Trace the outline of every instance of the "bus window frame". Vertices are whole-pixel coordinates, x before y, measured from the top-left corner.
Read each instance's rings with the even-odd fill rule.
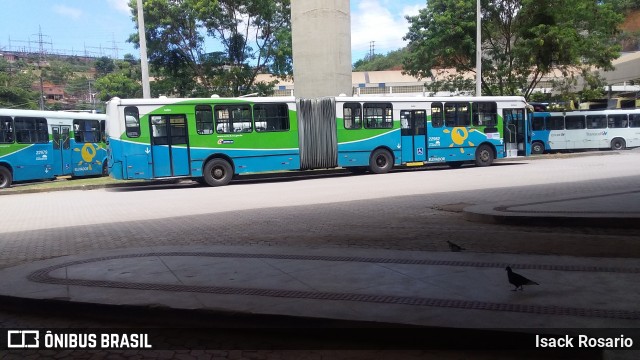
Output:
[[[125,130],[126,136],[129,138],[139,138],[141,135],[141,131],[139,109],[135,106],[128,106],[124,108]],[[131,123],[130,120],[134,120]]]
[[[205,135],[205,136],[214,134],[214,116],[213,109],[211,105],[204,104],[200,104],[195,106],[194,110],[196,125],[196,131],[198,135]],[[210,118],[204,119],[200,116],[198,116],[208,112],[210,114]],[[206,128],[205,125],[209,125],[209,128]],[[203,108],[207,108],[206,110]]]
[[[0,116],[0,143],[5,144],[10,144],[15,142],[15,138],[14,133],[15,127],[13,122],[13,118],[10,116]]]
[[[73,119],[74,139],[76,143],[96,143],[100,142],[100,124],[99,120],[83,119]],[[95,141],[86,141],[86,133],[93,133]],[[95,123],[92,130],[86,130],[87,123]]]
[[[434,102],[432,103],[431,104],[431,126],[434,128],[439,128],[444,126],[444,119],[443,104],[440,102]],[[434,114],[438,113],[438,115],[437,116]],[[438,110],[434,112],[434,109]]]
[[[363,124],[365,129],[389,129],[393,128],[393,105],[390,103],[386,103],[373,102],[369,103],[363,103]],[[374,110],[375,112],[368,114],[368,110]],[[381,114],[377,113],[377,110],[381,110]]]
[[[343,125],[346,130],[357,130],[362,129],[363,125],[363,115],[362,104],[355,102],[348,102],[343,104]],[[346,114],[346,109],[350,110],[353,115],[353,109],[357,110],[357,115],[356,113],[357,118],[355,118],[354,126],[347,126],[347,122],[348,122]],[[351,114],[349,121],[353,122],[353,116]]]
[[[42,117],[26,117],[16,116],[14,119],[14,123],[15,135],[16,143],[23,144],[45,144],[49,142],[49,138],[48,125],[47,119]],[[28,132],[29,136],[29,141],[20,141],[19,131],[24,131]],[[31,122],[33,124],[32,128],[22,129],[18,129],[18,125],[19,121],[20,123]],[[35,141],[31,140],[35,137]]]
[[[568,130],[582,130],[586,129],[586,116],[584,115],[566,115],[565,118],[565,129]],[[573,125],[579,125],[577,124],[581,124],[581,127],[576,127]],[[577,120],[577,119],[581,118],[581,121]],[[571,126],[568,125],[571,124]]]
[[[214,116],[214,122],[217,135],[218,134],[253,133],[253,120],[252,109],[249,104],[217,104],[213,106]],[[240,116],[238,122],[235,115],[240,109],[240,114],[248,113],[248,118]],[[223,113],[226,111],[228,117],[225,119],[220,117],[221,112]],[[239,128],[234,127],[236,123],[241,125]],[[244,127],[248,122],[249,128]],[[227,121],[220,121],[221,118]],[[225,131],[225,124],[227,129]]]
[[[290,122],[289,109],[286,103],[254,103],[252,107],[252,112],[255,131],[260,133],[273,132],[286,132],[290,131]],[[270,107],[275,110],[276,116],[268,116]],[[265,128],[258,127],[259,122],[265,122]],[[258,113],[262,114],[263,111],[266,116],[263,119],[257,115]],[[273,129],[270,129],[270,124],[274,124]],[[276,129],[275,123],[280,125]],[[278,121],[273,121],[274,118]],[[260,108],[264,106],[264,109]],[[280,114],[281,111],[284,114]]]

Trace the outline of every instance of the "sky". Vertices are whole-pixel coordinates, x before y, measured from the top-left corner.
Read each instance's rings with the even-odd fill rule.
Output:
[[[129,0],[0,0],[3,9],[0,13],[0,50],[25,51],[39,51],[41,38],[43,48],[48,52],[79,55],[104,56],[121,58],[128,53],[139,59],[139,51],[126,41],[131,34],[136,32],[127,4]],[[372,45],[376,54],[384,54],[407,45],[401,38],[407,33],[408,25],[405,15],[416,15],[420,9],[426,7],[426,0],[351,0],[352,62],[359,60],[369,53]]]

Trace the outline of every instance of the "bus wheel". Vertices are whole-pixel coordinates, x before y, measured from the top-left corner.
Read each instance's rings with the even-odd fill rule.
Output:
[[[481,144],[477,149],[475,155],[475,162],[476,166],[482,167],[489,166],[493,163],[494,155],[492,148],[486,144]]]
[[[12,177],[11,173],[6,167],[0,166],[0,188],[7,188],[11,186],[12,182]]]
[[[534,154],[543,154],[544,150],[544,146],[542,143],[538,142],[534,142],[531,146],[531,153]]]
[[[217,158],[211,160],[207,162],[204,168],[203,175],[204,181],[210,186],[223,186],[228,184],[231,180],[233,176],[233,170],[230,164],[226,160]]]
[[[611,149],[614,150],[624,150],[626,146],[625,140],[621,138],[614,138],[611,142]]]
[[[393,166],[393,156],[387,150],[383,149],[376,149],[372,154],[370,158],[369,167],[372,172],[377,174],[381,174],[389,172]]]

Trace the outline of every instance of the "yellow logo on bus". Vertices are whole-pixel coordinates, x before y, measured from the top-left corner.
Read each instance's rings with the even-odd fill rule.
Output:
[[[469,137],[469,133],[477,130],[473,129],[467,130],[465,127],[454,127],[453,130],[446,129],[442,131],[445,133],[451,133],[451,139],[453,143],[448,147],[454,147],[454,145],[464,145],[465,140]],[[472,142],[468,141],[468,145],[472,147],[475,145]],[[464,149],[460,147],[460,152],[464,154]]]
[[[90,163],[88,162],[92,162],[97,153],[97,151],[91,143],[86,143],[82,148],[81,152],[81,156],[84,161]]]
[[[85,143],[81,149],[77,148],[74,148],[74,151],[79,152],[83,161],[78,162],[77,166],[82,166],[84,162],[88,164],[87,171],[92,169],[91,165],[97,153],[97,147],[90,143]],[[100,161],[96,161],[96,164],[100,165]]]

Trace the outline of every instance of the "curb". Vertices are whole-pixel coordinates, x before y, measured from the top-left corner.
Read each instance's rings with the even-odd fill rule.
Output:
[[[596,215],[588,216],[572,216],[528,214],[519,215],[513,214],[504,214],[499,212],[498,207],[490,210],[492,213],[485,211],[486,205],[483,210],[475,206],[463,209],[463,217],[470,221],[494,224],[541,226],[569,226],[615,228],[640,229],[640,216],[616,218],[604,216],[600,217]]]

